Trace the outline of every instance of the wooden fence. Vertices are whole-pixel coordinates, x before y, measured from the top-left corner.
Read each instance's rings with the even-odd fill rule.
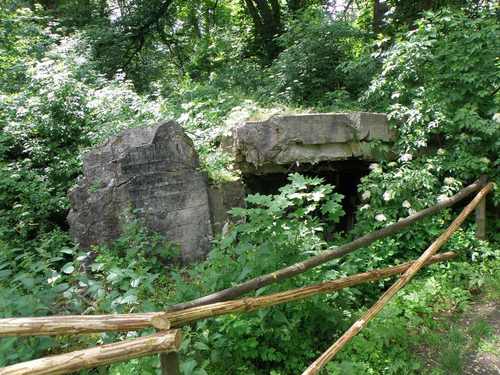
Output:
[[[317,374],[334,355],[371,320],[376,316],[393,296],[425,265],[452,259],[457,255],[451,252],[436,255],[439,250],[472,212],[476,210],[477,237],[485,238],[485,197],[494,187],[482,178],[451,197],[386,227],[363,236],[347,244],[328,250],[306,260],[195,300],[171,306],[166,311],[150,313],[80,316],[59,316],[0,319],[0,336],[23,336],[84,334],[111,331],[135,331],[147,328],[155,328],[158,333],[110,344],[34,360],[0,368],[0,375],[49,374],[62,374],[159,353],[163,375],[180,375],[178,351],[181,343],[181,334],[178,328],[195,321],[226,314],[247,312],[305,298],[322,293],[328,293],[364,283],[402,274],[400,278],[385,292],[375,304],[324,353],[305,370],[303,374]],[[429,247],[417,260],[396,266],[371,271],[317,284],[265,296],[234,299],[244,294],[291,277],[336,258],[343,256],[369,244],[398,232],[416,222],[464,199],[474,192],[478,192],[475,197],[462,211],[451,224]]]

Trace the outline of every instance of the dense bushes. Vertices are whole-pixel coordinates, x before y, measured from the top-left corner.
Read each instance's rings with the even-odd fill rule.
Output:
[[[400,154],[415,158],[431,148],[435,171],[444,177],[446,173],[461,180],[471,180],[485,172],[492,179],[497,178],[500,128],[496,112],[499,100],[498,91],[499,84],[497,53],[500,46],[498,41],[499,27],[493,14],[485,11],[472,18],[460,12],[443,11],[437,14],[430,14],[418,22],[416,29],[403,35],[401,41],[397,42],[383,54],[384,62],[381,73],[375,78],[366,94],[366,103],[376,109],[387,111],[399,133],[398,141]]]
[[[278,38],[284,49],[275,61],[270,69],[271,74],[269,78],[271,87],[278,92],[280,100],[317,105],[326,101],[336,95],[342,97],[342,93],[346,93],[354,98],[367,87],[372,73],[375,67],[374,61],[368,56],[365,43],[370,37],[349,23],[332,19],[330,15],[319,9],[306,12],[289,24],[289,30]]]
[[[8,10],[2,7],[2,31],[8,38],[2,38],[2,49],[8,53],[0,61],[0,290],[1,316],[41,315],[66,312],[82,312],[91,303],[86,299],[69,301],[70,285],[65,278],[76,270],[71,264],[77,251],[65,230],[67,226],[65,219],[69,205],[66,195],[81,170],[80,153],[110,134],[129,126],[145,125],[159,119],[159,111],[154,101],[147,102],[135,93],[129,83],[122,78],[106,79],[94,70],[94,66],[88,59],[88,46],[76,35],[66,38],[56,22],[48,22],[46,17],[28,10]],[[32,358],[34,354],[54,348],[54,339],[41,339],[3,340],[0,351],[0,364]]]
[[[154,102],[147,102],[136,94],[128,83],[118,76],[113,80],[106,80],[96,72],[87,58],[86,46],[77,36],[58,38],[57,44],[48,49],[41,60],[27,58],[24,63],[28,68],[25,73],[25,82],[21,90],[3,95],[0,105],[2,132],[0,136],[1,168],[1,180],[0,227],[14,230],[24,238],[29,239],[57,225],[64,227],[65,213],[68,206],[66,194],[80,172],[80,154],[85,148],[126,127],[147,125],[159,119],[159,110]]]

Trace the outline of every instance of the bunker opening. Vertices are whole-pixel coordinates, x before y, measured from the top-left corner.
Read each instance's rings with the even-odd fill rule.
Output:
[[[297,172],[305,176],[312,177],[319,177],[323,179],[325,183],[331,184],[335,187],[335,191],[343,195],[342,204],[345,214],[340,221],[332,230],[334,232],[351,230],[355,222],[355,212],[360,200],[357,188],[362,178],[369,173],[369,167],[370,161],[354,160],[350,160],[322,162],[314,164],[296,164],[285,166],[279,171],[273,171],[272,173],[258,174],[258,170],[253,173],[248,173],[243,175],[246,193],[251,194],[259,193],[262,194],[274,194],[278,193],[279,189],[288,183],[288,174]]]

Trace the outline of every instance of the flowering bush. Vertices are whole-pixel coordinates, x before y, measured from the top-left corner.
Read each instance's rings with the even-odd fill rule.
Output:
[[[461,12],[444,10],[436,14],[430,13],[418,22],[415,29],[403,35],[401,39],[381,55],[384,60],[381,72],[372,82],[364,97],[364,102],[374,108],[388,112],[391,121],[398,131],[398,150],[401,161],[407,161],[411,158],[424,160],[416,162],[422,165],[430,158],[434,167],[431,173],[442,178],[449,176],[464,182],[472,181],[482,174],[487,174],[493,180],[498,180],[498,164],[500,128],[496,114],[499,99],[498,90],[499,85],[497,57],[499,28],[491,9],[485,9],[475,16],[470,16]],[[425,185],[420,187],[430,194],[439,192]],[[395,169],[392,173],[401,173]],[[496,194],[497,203],[500,197]]]
[[[158,103],[146,100],[135,93],[129,83],[119,76],[109,81],[95,71],[88,59],[88,47],[78,36],[59,38],[57,44],[47,50],[42,60],[27,61],[26,83],[21,91],[4,94],[0,103],[1,122],[0,149],[2,162],[0,166],[1,183],[0,226],[14,228],[17,233],[28,237],[61,220],[68,205],[66,193],[80,171],[80,153],[87,147],[101,141],[111,134],[130,126],[146,126],[159,120],[161,116]]]
[[[44,315],[67,310],[81,312],[76,305],[68,308],[64,294],[70,286],[65,279],[76,270],[71,264],[75,248],[64,229],[67,225],[65,218],[68,207],[67,192],[81,171],[80,153],[109,135],[126,127],[152,124],[160,118],[159,105],[136,94],[129,83],[121,77],[106,79],[94,69],[89,57],[89,46],[76,35],[63,37],[56,23],[47,24],[44,18],[29,10],[8,11],[2,7],[0,21],[6,29],[0,27],[2,54],[0,60],[0,309],[0,316]],[[0,347],[0,366],[17,361],[31,359],[54,345],[54,340],[47,338],[12,339],[2,340]]]

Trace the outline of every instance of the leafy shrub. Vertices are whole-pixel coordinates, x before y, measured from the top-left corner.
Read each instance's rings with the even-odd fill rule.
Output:
[[[354,97],[360,90],[365,88],[374,67],[369,58],[360,58],[364,55],[362,42],[366,36],[359,30],[348,23],[332,19],[330,15],[321,10],[307,10],[301,17],[291,23],[287,32],[278,38],[284,50],[275,61],[270,70],[270,84],[279,94],[282,100],[309,104],[318,102],[326,94],[340,90],[344,90]]]
[[[178,249],[164,238],[158,234],[146,229],[143,223],[138,220],[131,218],[123,229],[123,234],[115,241],[107,246],[103,245],[93,247],[90,253],[79,255],[68,267],[75,271],[72,282],[66,292],[68,303],[74,303],[80,300],[81,306],[86,305],[81,299],[81,295],[93,302],[92,306],[87,307],[87,312],[98,313],[104,312],[123,313],[135,311],[158,311],[165,307],[162,305],[172,291],[168,286],[167,269],[173,267],[175,260],[179,255]],[[77,272],[86,269],[85,273]]]
[[[188,271],[186,275],[179,274],[172,276],[177,280],[175,300],[188,300],[229,286],[237,282],[269,272],[300,260],[324,248],[323,231],[328,224],[337,222],[343,213],[340,203],[342,196],[333,192],[333,187],[323,183],[320,178],[309,178],[293,173],[289,178],[289,184],[281,188],[279,194],[266,196],[258,194],[246,197],[248,208],[234,208],[231,213],[239,222],[227,235],[216,242],[208,260]],[[297,369],[304,356],[311,357],[312,342],[317,335],[318,326],[304,325],[303,317],[331,323],[332,317],[326,317],[325,307],[319,298],[286,308],[278,307],[245,316],[224,316],[209,322],[200,322],[186,337],[185,366],[192,366],[192,370],[205,368],[209,372],[253,372],[260,368],[272,369],[277,368]],[[298,285],[304,278],[298,277],[293,280],[260,289],[257,294]],[[314,280],[316,276],[308,276],[307,280]]]
[[[56,226],[65,227],[65,216],[68,205],[66,194],[81,170],[80,154],[85,148],[126,127],[137,125],[147,125],[159,119],[159,112],[154,103],[147,103],[133,91],[128,83],[119,77],[114,80],[107,80],[94,71],[86,56],[86,47],[77,37],[58,39],[59,43],[47,51],[43,59],[31,63],[26,73],[26,84],[22,90],[4,96],[0,104],[0,125],[2,132],[0,136],[0,172],[1,180],[0,227],[7,228],[1,234],[11,233],[11,238],[17,234],[29,239]]]
[[[0,93],[12,93],[18,91],[26,82],[26,71],[29,67],[31,62],[36,59],[42,57],[46,50],[57,40],[58,36],[54,31],[56,25],[50,22],[50,18],[45,16],[39,5],[36,5],[33,10],[26,8],[22,8],[16,9],[14,4],[10,1],[4,1],[0,10],[0,49],[2,53],[0,56]],[[49,23],[52,27],[48,27]]]
[[[399,134],[398,143],[400,155],[409,155],[415,159],[425,153],[426,148],[441,149],[434,156],[435,164],[440,168],[435,170],[444,178],[444,173],[461,181],[470,181],[485,173],[492,179],[498,179],[498,163],[500,127],[495,113],[498,107],[498,88],[500,84],[497,72],[498,68],[497,58],[499,26],[492,11],[483,10],[475,17],[468,16],[461,12],[444,10],[436,14],[430,13],[418,22],[416,29],[402,35],[400,40],[382,54],[384,61],[381,73],[374,79],[365,97],[365,103],[379,110],[387,110],[391,119]]]
[[[174,265],[173,259],[178,256],[177,249],[164,238],[145,229],[142,223],[132,219],[124,229],[123,235],[109,247],[103,245],[93,248],[91,252],[81,252],[71,241],[66,233],[56,230],[31,243],[31,247],[15,248],[10,244],[0,243],[0,317],[38,316],[72,314],[123,313],[161,310],[173,293],[166,269]],[[0,366],[34,358],[52,352],[76,350],[75,348],[92,346],[98,343],[104,343],[119,339],[123,335],[111,334],[79,336],[55,338],[44,337],[2,339],[0,346]]]
[[[0,300],[2,317],[81,313],[90,307],[107,311],[131,308],[138,304],[130,296],[137,292],[144,304],[149,273],[154,265],[146,264],[145,258],[138,255],[135,263],[130,262],[131,272],[123,271],[130,280],[144,277],[142,293],[137,287],[127,294],[115,292],[118,283],[103,284],[107,290],[89,294],[91,281],[84,287],[85,276],[75,277],[83,269],[72,259],[78,255],[75,246],[64,231],[67,225],[65,219],[68,207],[67,191],[81,171],[80,152],[111,134],[128,126],[145,125],[160,118],[159,110],[156,102],[147,102],[133,91],[130,84],[121,77],[106,79],[97,72],[88,58],[89,48],[77,35],[63,38],[56,22],[48,25],[42,14],[23,9],[17,11],[2,7],[2,32],[9,30],[8,37],[1,41],[6,53],[0,62]],[[29,359],[59,349],[58,344],[67,349],[80,346],[86,339],[28,338],[2,340],[0,351],[0,365]],[[109,253],[103,268],[110,272],[112,262],[117,264],[118,254],[113,259]],[[123,303],[112,303],[121,297]],[[111,292],[105,303],[102,298]],[[97,281],[91,285],[97,290]],[[156,281],[152,274],[151,283]],[[115,245],[124,247],[123,243]]]

